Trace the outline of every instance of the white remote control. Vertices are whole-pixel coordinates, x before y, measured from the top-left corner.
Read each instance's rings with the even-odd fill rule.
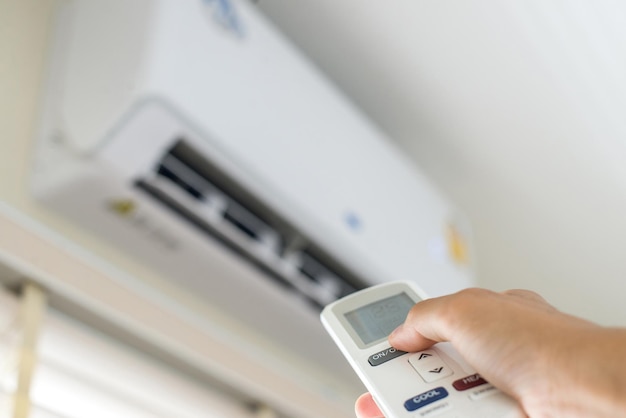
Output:
[[[404,322],[409,311],[414,304],[426,298],[422,291],[414,284],[407,282],[394,282],[365,289],[345,297],[327,306],[321,314],[322,322],[387,418],[437,417],[442,418],[521,418],[526,416],[514,400],[491,385],[473,370],[448,343],[439,343],[429,349],[415,353],[408,353],[397,350],[389,345],[387,337],[396,327]]]

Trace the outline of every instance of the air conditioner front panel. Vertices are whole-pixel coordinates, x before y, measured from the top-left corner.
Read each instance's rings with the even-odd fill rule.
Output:
[[[378,151],[378,161],[371,156],[372,166],[367,165],[361,155],[356,163],[335,161],[334,176],[329,173],[333,168],[333,153],[312,160],[314,150],[297,155],[291,154],[268,156],[260,151],[254,154],[259,158],[242,159],[241,151],[234,151],[232,141],[221,141],[215,134],[201,130],[202,126],[186,119],[174,106],[154,99],[146,101],[131,111],[120,127],[98,148],[98,154],[130,180],[134,181],[154,169],[157,161],[176,138],[184,137],[247,189],[259,191],[256,196],[288,219],[314,241],[327,248],[353,270],[371,283],[407,278],[415,280],[433,295],[451,292],[469,284],[470,276],[467,266],[458,266],[444,254],[433,254],[432,246],[445,241],[446,225],[456,216],[446,203],[426,181],[422,182],[411,166],[382,146],[365,148]],[[285,159],[295,160],[300,164],[291,171],[281,171],[272,161]],[[393,179],[406,181],[402,187],[395,185],[385,186],[385,178],[389,183]],[[314,166],[315,161],[324,161],[324,170]],[[313,177],[323,186],[307,184]],[[390,166],[386,168],[379,160],[385,161],[385,155]],[[302,141],[304,149],[310,142]]]
[[[237,180],[254,190],[267,190],[263,197],[277,210],[282,211],[342,258],[350,259],[373,283],[399,279],[417,279],[431,295],[447,293],[469,285],[472,280],[470,266],[457,264],[440,252],[433,254],[431,248],[441,246],[450,223],[463,223],[446,200],[418,170],[305,58],[262,19],[256,19],[249,9],[241,5],[241,20],[248,23],[243,38],[233,38],[216,32],[202,16],[186,8],[167,9],[167,17],[158,28],[161,48],[155,48],[151,86],[200,132],[208,155],[222,154]],[[212,54],[188,55],[182,45],[197,45],[196,50],[211,50]],[[376,260],[373,267],[367,260]]]
[[[451,223],[463,234],[467,225],[440,193],[319,71],[244,1],[234,3],[245,31],[235,35],[217,24],[208,6],[223,3],[191,0],[140,0],[127,10],[127,0],[68,2],[55,51],[49,94],[34,180],[35,193],[45,204],[141,258],[172,281],[241,319],[273,340],[350,379],[352,375],[320,327],[317,313],[320,306],[354,289],[391,280],[414,280],[431,296],[455,291],[472,283],[471,263],[450,256],[448,237]]]
[[[216,24],[206,2],[159,0],[145,5],[146,13],[127,13],[121,0],[111,0],[104,15],[96,13],[103,8],[93,1],[76,3],[71,39],[96,39],[97,45],[69,43],[66,84],[72,86],[60,97],[68,136],[79,150],[91,155],[112,146],[111,139],[148,103],[158,102],[195,132],[195,146],[214,160],[239,184],[256,192],[266,204],[283,215],[372,284],[392,280],[416,280],[429,294],[436,295],[457,290],[472,283],[471,265],[455,263],[442,249],[450,223],[463,223],[446,200],[333,85],[246,2],[234,3],[244,30],[238,37]],[[162,149],[152,133],[122,142],[120,152],[113,153],[108,160],[123,170],[143,171]],[[109,44],[107,35],[117,18],[124,21]],[[127,31],[130,47],[112,42]],[[131,161],[119,161],[125,154],[132,155]],[[137,20],[136,31],[130,21]]]

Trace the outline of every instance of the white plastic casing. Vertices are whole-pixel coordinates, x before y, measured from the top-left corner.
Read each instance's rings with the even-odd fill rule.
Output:
[[[232,2],[242,28],[236,36],[216,23],[208,2],[200,0],[85,0],[69,2],[59,23],[59,37],[54,53],[43,137],[35,175],[35,192],[43,201],[73,217],[77,203],[67,195],[78,195],[81,187],[97,177],[106,182],[131,182],[151,168],[178,136],[194,136],[190,141],[237,181],[303,230],[306,234],[372,284],[411,277],[418,273],[433,278],[421,284],[432,295],[443,294],[472,285],[471,236],[466,220],[390,140],[346,99],[305,57],[278,33],[247,1]],[[448,237],[450,226],[464,236],[468,259],[460,263],[450,255]],[[53,158],[64,152],[66,158]],[[73,171],[71,166],[84,163]]]
[[[321,314],[322,323],[377,403],[387,418],[431,417],[448,418],[521,418],[526,416],[512,399],[479,377],[449,343],[440,343],[423,352],[400,354],[390,347],[386,337],[367,344],[363,343],[354,329],[346,318],[346,314],[381,300],[404,293],[416,303],[427,297],[413,282],[393,282],[372,287],[350,295],[327,306]],[[375,365],[370,364],[370,359],[375,362],[386,357],[391,359]]]

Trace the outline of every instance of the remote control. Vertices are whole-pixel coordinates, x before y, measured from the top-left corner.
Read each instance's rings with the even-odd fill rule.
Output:
[[[436,417],[441,418],[522,418],[526,416],[516,402],[483,379],[454,349],[449,343],[440,343],[426,350],[410,353],[397,350],[389,345],[387,337],[398,326],[404,322],[409,311],[414,304],[426,298],[424,294],[415,284],[408,282],[393,282],[368,288],[349,295],[325,307],[321,314],[322,323],[371,394],[386,418]]]

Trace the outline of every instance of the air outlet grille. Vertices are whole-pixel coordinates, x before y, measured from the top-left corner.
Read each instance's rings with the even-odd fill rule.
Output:
[[[247,262],[261,270],[267,278],[307,299],[318,309],[335,300],[364,287],[361,281],[333,258],[321,251],[299,231],[262,203],[259,199],[232,180],[192,147],[183,139],[178,139],[175,144],[161,159],[152,172],[135,182],[136,187],[183,220],[212,239],[216,240]]]

